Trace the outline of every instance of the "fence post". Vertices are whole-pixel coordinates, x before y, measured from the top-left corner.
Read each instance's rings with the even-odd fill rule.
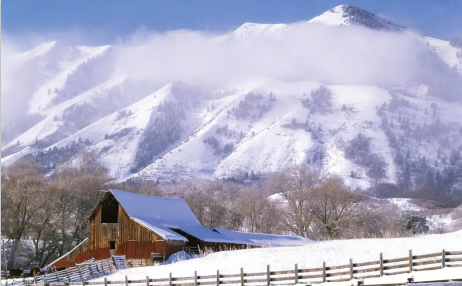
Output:
[[[194,271],[194,286],[197,286],[197,271]]]
[[[24,285],[27,286],[28,286],[28,281],[26,280],[24,280]]]
[[[241,267],[240,272],[241,286],[244,286],[244,276],[243,267]]]
[[[384,271],[383,258],[383,253],[380,253],[380,276],[382,277],[384,275]]]
[[[113,266],[109,258],[108,257],[107,262],[109,266],[110,271],[113,272],[114,270],[113,271]]]
[[[149,286],[149,276],[146,276],[146,286]],[[105,286],[107,286],[106,284]]]
[[[80,266],[81,265],[77,265],[77,267],[81,281],[85,280],[83,278],[82,272]]]
[[[125,277],[125,286],[128,286],[128,278],[126,274]]]
[[[295,264],[295,284],[298,284],[298,264]]]
[[[323,282],[326,282],[326,262],[323,262]]]
[[[220,282],[220,277],[219,270],[217,270],[217,275],[216,279],[217,283],[216,282],[217,286],[219,286]]]
[[[104,286],[107,286],[107,278],[105,276],[104,281]]]
[[[351,257],[349,261],[350,267],[350,280],[353,280],[354,279],[353,272],[353,260]]]
[[[410,249],[409,252],[409,272],[410,274],[413,270],[413,260],[412,249]]]
[[[169,286],[172,286],[173,285],[172,280],[172,274],[170,271],[169,276]]]
[[[65,269],[65,271],[68,281],[71,282],[71,280],[67,269]]]
[[[442,251],[442,268],[445,268],[446,264],[445,263],[446,257],[446,253],[444,248]]]
[[[267,286],[270,286],[270,279],[271,281],[270,272],[270,266],[268,263],[267,268]]]
[[[63,286],[66,286],[66,279],[63,279]],[[27,285],[26,284],[26,286],[27,286]]]

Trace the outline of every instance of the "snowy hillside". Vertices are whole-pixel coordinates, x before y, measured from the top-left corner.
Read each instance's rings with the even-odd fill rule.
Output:
[[[426,37],[426,39],[431,48],[440,56],[442,60],[446,63],[452,68],[456,69],[462,75],[462,49],[451,45],[449,41],[445,40],[437,39],[429,37]]]
[[[8,165],[25,156],[41,163],[45,172],[52,172],[61,159],[76,156],[81,150],[94,151],[117,181],[137,178],[165,182],[196,178],[228,178],[253,174],[260,176],[294,165],[306,164],[324,174],[335,174],[344,178],[349,185],[364,188],[383,182],[406,184],[431,177],[449,193],[462,184],[459,177],[450,177],[461,163],[462,138],[461,49],[447,41],[422,36],[405,27],[353,6],[342,4],[302,24],[266,24],[246,23],[230,33],[213,37],[212,42],[221,46],[237,46],[237,53],[257,43],[272,44],[291,39],[298,42],[286,43],[289,48],[304,44],[290,34],[297,32],[349,37],[358,33],[373,33],[393,50],[412,49],[409,57],[390,63],[387,51],[375,54],[363,49],[367,42],[352,43],[353,51],[370,60],[379,59],[387,71],[375,70],[373,64],[358,65],[362,70],[355,70],[357,62],[340,63],[349,53],[324,57],[320,63],[310,65],[319,55],[307,54],[308,64],[300,61],[306,55],[294,53],[296,72],[285,68],[294,66],[283,58],[275,62],[277,72],[263,75],[249,74],[248,78],[237,77],[222,84],[218,82],[203,84],[204,79],[182,80],[181,76],[172,80],[159,68],[158,78],[152,76],[140,77],[141,71],[158,69],[143,60],[132,70],[120,70],[119,57],[125,47],[111,46],[92,47],[82,46],[64,46],[59,41],[41,44],[32,50],[13,56],[5,77],[6,83],[2,88],[2,164]],[[415,72],[395,86],[383,80],[401,72],[403,65],[413,54],[423,65],[415,67]],[[307,47],[316,46],[311,52],[330,49],[328,39],[322,39],[321,44],[308,42]],[[338,76],[331,78],[325,76],[309,77],[325,68]],[[354,81],[350,74],[371,76],[367,84]],[[200,62],[198,69],[213,70],[210,64]],[[223,72],[235,67],[223,60]],[[30,84],[24,85],[17,79],[21,73]],[[395,47],[390,41],[398,40],[409,36]],[[246,75],[244,67],[238,67],[239,75]],[[265,71],[275,67],[263,65]]]
[[[246,273],[266,272],[267,264],[271,266],[271,271],[286,270],[293,270],[295,263],[301,269],[322,267],[324,260],[328,266],[347,265],[351,257],[355,263],[377,261],[381,252],[385,259],[407,257],[409,248],[416,255],[441,252],[443,250],[459,251],[462,234],[460,230],[454,233],[407,238],[379,239],[366,239],[326,241],[309,244],[304,246],[239,250],[213,253],[203,257],[162,266],[155,266],[123,270],[107,277],[108,281],[114,280],[121,281],[126,276],[130,279],[145,279],[147,275],[151,278],[167,278],[171,272],[173,277],[191,277],[196,270],[198,275],[215,275],[218,268],[221,274],[239,274],[241,266]],[[380,278],[365,279],[365,283],[403,283],[407,281],[407,277],[413,276],[415,281],[446,279],[462,279],[460,268],[446,268],[427,272],[414,272],[410,274],[393,275]],[[342,283],[344,285],[352,285],[351,281]]]

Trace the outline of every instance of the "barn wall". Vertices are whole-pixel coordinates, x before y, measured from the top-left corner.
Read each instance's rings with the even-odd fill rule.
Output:
[[[120,205],[119,208],[119,230],[118,239],[116,242],[116,246],[115,255],[126,255],[128,265],[139,266],[152,265],[151,256],[151,252],[163,254],[166,260],[172,253],[183,250],[185,244],[183,243],[175,247],[167,244],[165,240],[152,231],[139,224],[130,218]]]

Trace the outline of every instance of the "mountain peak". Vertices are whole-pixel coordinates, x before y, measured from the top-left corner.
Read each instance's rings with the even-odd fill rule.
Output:
[[[310,20],[309,22],[317,22],[329,25],[337,26],[338,25],[361,25],[372,29],[397,31],[406,29],[406,27],[395,23],[389,20],[369,12],[359,7],[351,5],[339,5]]]
[[[236,37],[242,39],[250,39],[263,35],[271,34],[271,33],[287,26],[286,24],[264,24],[246,22],[234,31],[231,34],[232,37]]]

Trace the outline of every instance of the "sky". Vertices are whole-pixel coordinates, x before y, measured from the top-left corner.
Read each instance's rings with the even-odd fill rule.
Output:
[[[380,15],[400,24],[412,27],[430,36],[442,38],[462,37],[462,1],[458,0],[433,1],[425,0],[378,0],[374,1],[356,0],[315,0],[311,1],[299,0],[284,1],[280,0],[195,0],[175,0],[163,1],[139,0],[135,1],[115,0],[69,0],[65,1],[57,0],[3,0],[1,4],[2,34],[27,36],[33,34],[54,35],[71,31],[79,35],[80,44],[112,44],[142,28],[152,31],[162,32],[171,30],[186,29],[208,31],[215,33],[224,33],[235,29],[245,22],[268,23],[290,23],[308,20],[340,4],[351,4]]]

